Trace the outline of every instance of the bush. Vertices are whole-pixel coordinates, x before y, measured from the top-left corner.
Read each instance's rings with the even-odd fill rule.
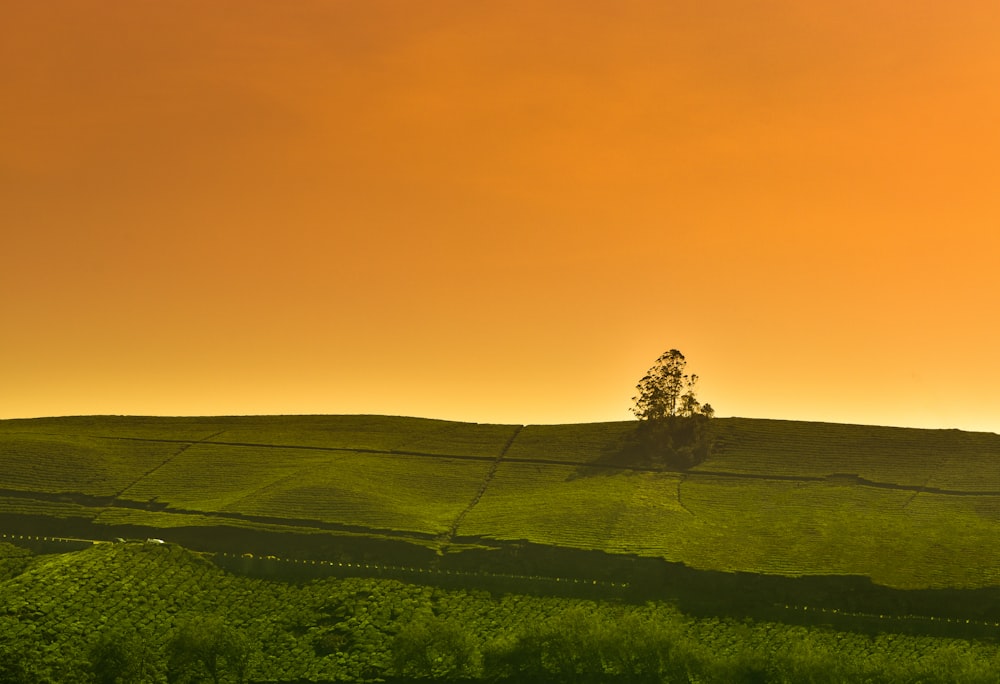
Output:
[[[522,682],[578,683],[616,681],[635,683],[690,682],[701,669],[699,659],[695,657],[685,638],[675,626],[668,627],[646,616],[625,614],[616,619],[602,620],[583,610],[572,610],[541,625],[530,627],[515,638],[497,641],[490,645],[484,658],[485,669],[491,676]]]
[[[676,416],[657,421],[641,421],[627,440],[623,452],[626,462],[633,465],[659,466],[674,470],[683,471],[701,463],[711,454],[713,439],[710,419],[702,415]]]
[[[136,634],[116,631],[103,633],[90,651],[90,669],[97,684],[128,684],[146,682],[153,678],[156,669],[157,657],[144,639]]]
[[[480,673],[480,654],[474,642],[461,625],[441,619],[429,617],[412,623],[401,629],[392,642],[393,668],[397,675],[433,679],[474,677]]]
[[[208,680],[216,684],[223,682],[233,682],[240,684],[245,681],[252,651],[244,638],[221,619],[216,617],[203,617],[183,625],[168,643],[167,680],[179,684]]]
[[[1,644],[0,649],[0,684],[33,684],[39,681],[31,669],[28,658],[25,653],[11,644]]]

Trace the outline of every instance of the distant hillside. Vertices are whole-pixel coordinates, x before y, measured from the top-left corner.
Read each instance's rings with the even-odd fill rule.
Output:
[[[635,422],[546,426],[490,425],[384,416],[286,416],[174,418],[98,416],[0,421],[0,510],[8,527],[30,519],[114,534],[121,529],[160,530],[206,528],[310,534],[318,541],[341,538],[402,541],[440,554],[522,540],[548,546],[664,558],[694,568],[790,576],[839,574],[866,576],[884,586],[903,588],[1000,586],[1000,438],[997,434],[730,418],[713,420],[717,446],[712,457],[686,474],[616,467],[614,456]]]

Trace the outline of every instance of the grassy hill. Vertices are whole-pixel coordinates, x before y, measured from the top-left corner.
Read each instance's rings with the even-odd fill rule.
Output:
[[[730,418],[713,420],[718,445],[708,460],[685,474],[615,467],[613,456],[635,423],[544,426],[484,425],[411,418],[368,416],[300,416],[159,418],[114,416],[0,420],[0,513],[92,522],[104,526],[138,525],[160,529],[220,525],[233,527],[405,539],[450,555],[472,545],[525,541],[548,546],[663,558],[700,569],[783,575],[861,575],[885,586],[904,589],[992,587],[1000,581],[1000,436],[994,434]]]
[[[995,682],[1000,656],[996,642],[902,634],[889,629],[878,635],[772,622],[690,617],[663,601],[638,604],[459,590],[374,578],[326,578],[303,583],[272,581],[228,573],[196,554],[174,545],[104,543],[76,552],[34,556],[11,544],[0,542],[0,677],[5,681],[90,683],[101,643],[141,644],[147,677],[122,681],[168,681],[170,644],[189,626],[208,623],[216,633],[231,629],[245,646],[248,682],[377,682],[396,675],[466,681],[622,682],[847,681],[969,683]],[[219,682],[237,682],[227,662],[222,661]],[[196,681],[212,681],[205,672]]]

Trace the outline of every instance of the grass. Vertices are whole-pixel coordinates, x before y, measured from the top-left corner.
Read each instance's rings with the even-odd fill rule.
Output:
[[[17,497],[0,500],[5,511],[62,517],[90,515],[105,523],[142,519],[157,527],[197,524],[243,515],[296,526],[335,524],[383,535],[395,531],[447,537],[453,530],[462,542],[478,537],[660,557],[698,568],[786,575],[857,574],[896,588],[993,586],[1000,583],[1000,548],[993,542],[1000,533],[1000,436],[995,434],[749,419],[714,419],[718,447],[711,458],[686,474],[579,467],[590,462],[610,463],[634,423],[537,426],[483,425],[413,418],[374,416],[265,416],[196,418],[88,417],[0,421],[0,489],[39,493],[37,502]],[[41,497],[75,492],[118,500],[90,503]],[[160,511],[135,511],[115,504],[159,504]]]

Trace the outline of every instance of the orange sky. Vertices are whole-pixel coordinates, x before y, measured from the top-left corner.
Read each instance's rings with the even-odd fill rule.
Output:
[[[485,3],[462,0],[50,0],[9,3],[0,11],[0,203],[3,266],[0,270],[0,417],[73,414],[389,413],[488,422],[544,423],[626,419],[635,384],[661,351],[679,347],[702,378],[700,396],[726,415],[1000,430],[997,300],[1000,293],[1000,7],[995,0],[771,0],[510,0]]]

